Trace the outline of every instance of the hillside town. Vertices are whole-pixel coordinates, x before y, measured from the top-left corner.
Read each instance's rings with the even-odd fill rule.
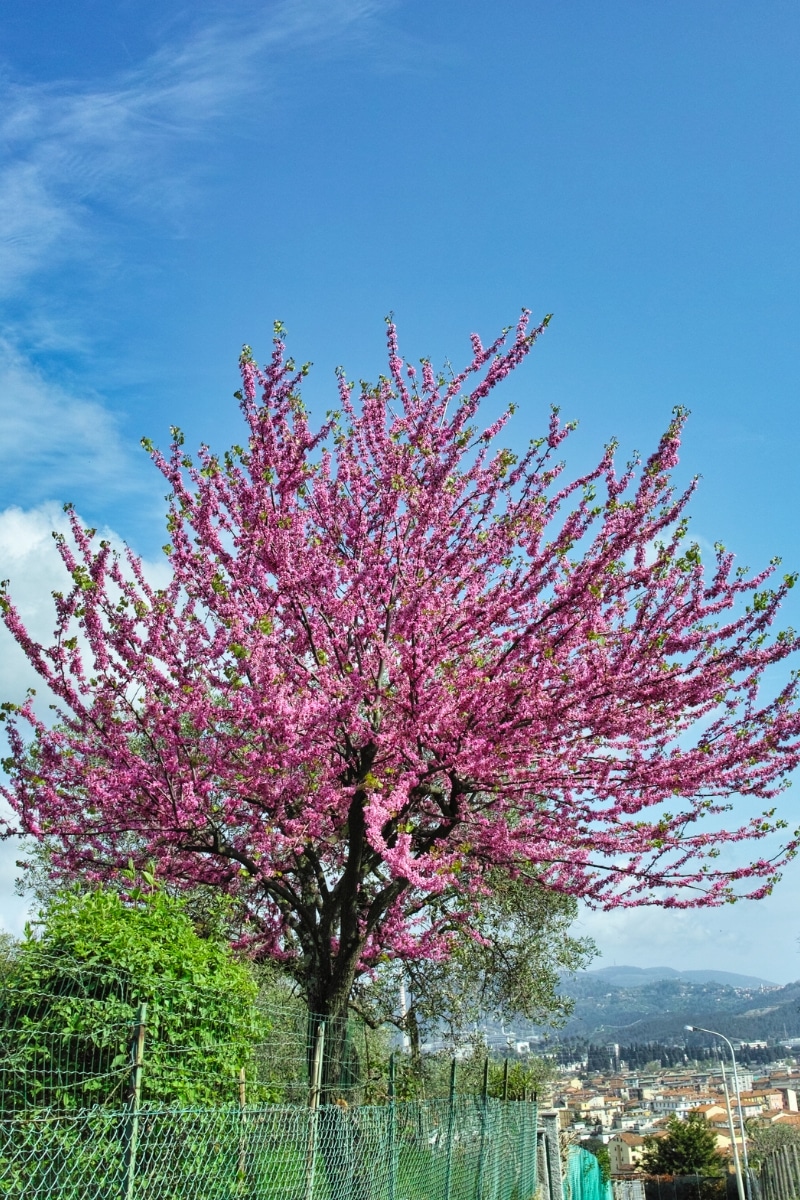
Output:
[[[640,1172],[646,1137],[663,1134],[671,1117],[687,1118],[692,1112],[701,1114],[715,1134],[718,1150],[729,1162],[733,1157],[731,1126],[741,1156],[741,1127],[751,1130],[753,1118],[770,1126],[793,1126],[800,1129],[798,1098],[800,1091],[800,1066],[794,1057],[786,1057],[757,1070],[738,1068],[739,1096],[738,1101],[729,1063],[724,1073],[720,1063],[650,1071],[628,1070],[623,1060],[616,1071],[597,1073],[576,1069],[577,1064],[562,1069],[545,1100],[557,1115],[562,1134],[571,1142],[600,1141],[607,1146],[612,1177],[630,1177]]]

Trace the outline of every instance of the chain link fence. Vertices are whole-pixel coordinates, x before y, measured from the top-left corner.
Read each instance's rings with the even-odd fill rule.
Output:
[[[51,994],[0,985],[0,1195],[11,1200],[532,1200],[537,1184],[537,1104],[490,1097],[487,1074],[475,1060],[459,1066],[439,1055],[412,1072],[406,1055],[392,1053],[391,1034],[352,1022],[321,1024],[290,998],[280,1007],[272,999],[262,1038],[242,1055],[240,1043],[200,1044],[190,1023],[177,1038],[136,1002],[133,981],[123,973],[94,975],[83,965],[72,974],[59,965],[58,988]],[[202,1104],[185,1103],[192,1093],[204,1098]]]
[[[131,1113],[95,1109],[67,1115],[20,1114],[0,1122],[0,1194],[12,1200],[134,1200],[359,1200],[530,1200],[536,1190],[536,1112],[533,1104],[458,1096],[454,1102],[437,1100],[350,1108],[330,1104],[315,1111],[299,1106],[273,1105],[249,1108],[140,1109],[135,1157],[131,1158]]]

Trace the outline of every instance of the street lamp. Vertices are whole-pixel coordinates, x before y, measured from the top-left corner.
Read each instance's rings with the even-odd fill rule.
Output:
[[[739,1200],[745,1200],[740,1167],[738,1150],[736,1144],[736,1138],[731,1109],[729,1090],[724,1062],[721,1062],[722,1079],[725,1098],[729,1129],[732,1141],[731,1141],[734,1160],[734,1166],[736,1174]],[[740,1117],[741,1115],[741,1105],[740,1107]]]
[[[739,1121],[741,1130],[745,1177],[747,1192],[747,1200],[753,1200],[746,1141],[746,1134],[737,1067],[734,1048],[730,1040],[724,1035],[717,1031],[698,1026],[686,1025],[685,1030],[696,1032],[705,1032],[722,1040],[727,1044],[731,1055],[735,1090],[739,1114]],[[744,1200],[741,1174],[735,1142],[735,1135],[729,1106],[729,1123],[732,1140],[732,1146],[734,1154],[734,1163],[737,1174],[737,1184],[740,1200]],[[727,1084],[725,1088],[727,1098]]]

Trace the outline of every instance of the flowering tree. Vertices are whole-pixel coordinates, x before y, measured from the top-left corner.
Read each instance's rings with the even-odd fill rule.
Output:
[[[517,457],[496,444],[510,412],[483,429],[475,423],[481,402],[524,359],[546,323],[531,331],[527,315],[487,348],[473,335],[471,360],[463,372],[443,380],[424,360],[419,373],[400,358],[393,324],[388,327],[388,375],[357,393],[339,372],[339,407],[315,432],[298,395],[303,374],[286,356],[279,326],[270,363],[259,369],[246,347],[241,360],[246,443],[219,457],[203,446],[196,462],[186,456],[178,430],[168,456],[145,443],[169,484],[170,585],[155,590],[133,553],[123,560],[72,515],[72,538],[58,541],[71,586],[57,596],[53,645],[35,644],[6,593],[1,599],[5,623],[57,699],[57,720],[46,725],[29,702],[10,712],[7,797],[22,830],[49,841],[57,866],[95,878],[111,877],[128,859],[151,860],[172,882],[221,888],[246,907],[254,952],[283,961],[319,1013],[342,1012],[355,978],[381,959],[444,956],[458,923],[467,930],[495,869],[601,905],[707,905],[768,892],[796,841],[772,857],[717,858],[726,843],[759,841],[776,828],[772,800],[798,759],[800,720],[794,676],[773,699],[759,697],[763,672],[798,648],[794,633],[769,634],[791,576],[768,588],[774,566],[748,580],[720,545],[709,568],[685,538],[687,492],[670,485],[684,414],[678,410],[651,459],[616,474],[613,444],[590,473],[566,483],[556,454],[569,431],[552,412],[548,432]],[[749,809],[740,818],[720,817],[735,796]]]

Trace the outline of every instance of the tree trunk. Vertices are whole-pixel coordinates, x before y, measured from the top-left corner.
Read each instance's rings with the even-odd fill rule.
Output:
[[[338,986],[330,990],[326,988],[309,989],[309,1032],[308,1043],[309,1069],[312,1061],[318,1028],[321,1022],[325,1023],[324,1051],[320,1102],[324,1105],[349,1100],[359,1081],[358,1075],[357,1050],[348,1030],[348,1005],[355,974],[355,961],[352,967],[339,975]]]
[[[325,1029],[319,1116],[319,1148],[331,1196],[347,1196],[351,1200],[372,1200],[372,1187],[374,1146],[364,1140],[361,1121],[358,1088],[361,1082],[361,1063],[356,1039],[351,1036],[348,1019],[348,1005],[361,946],[348,957],[331,963],[323,981],[317,978],[307,992],[310,1002],[309,1025],[309,1071],[320,1023],[324,1021]]]

